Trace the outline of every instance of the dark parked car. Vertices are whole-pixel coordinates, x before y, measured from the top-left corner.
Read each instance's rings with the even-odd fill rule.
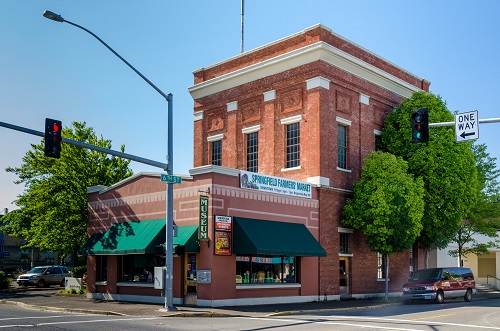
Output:
[[[70,277],[70,273],[66,267],[62,266],[40,266],[34,268],[30,270],[26,273],[21,275],[17,278],[17,282],[19,285],[26,286],[33,285],[31,286],[45,287],[51,285],[56,285],[65,286],[65,277]]]
[[[404,284],[403,289],[403,298],[406,302],[410,302],[414,300],[433,300],[437,303],[443,303],[446,298],[454,298],[463,297],[465,301],[470,302],[472,299],[472,295],[477,293],[473,272],[468,268],[452,267],[446,268],[434,268],[418,270],[412,273],[408,283]]]

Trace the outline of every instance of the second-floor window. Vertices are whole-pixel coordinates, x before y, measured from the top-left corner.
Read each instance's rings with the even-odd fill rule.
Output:
[[[298,122],[286,125],[286,168],[300,167],[300,123]]]
[[[256,172],[258,172],[258,132],[254,132],[246,135],[247,139],[247,171]]]
[[[343,254],[349,254],[351,253],[350,248],[350,233],[340,233],[340,253]]]
[[[337,167],[341,169],[347,169],[347,126],[341,125],[339,123],[338,128],[338,163]]]
[[[221,166],[222,156],[222,140],[212,141],[211,162],[211,164],[214,165]]]

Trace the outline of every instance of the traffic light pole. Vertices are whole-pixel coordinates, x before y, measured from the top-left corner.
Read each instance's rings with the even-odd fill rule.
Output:
[[[436,127],[451,126],[455,126],[455,122],[440,122],[436,123],[429,123],[428,126],[431,127]],[[500,122],[500,118],[491,118],[489,119],[482,119],[478,120],[479,125],[480,124],[493,123],[498,123]]]
[[[165,170],[167,170],[168,165],[167,164],[152,160],[129,154],[105,148],[66,138],[62,138],[62,142],[77,146],[82,148],[86,148],[92,150],[119,157],[131,160],[137,162],[145,164]],[[4,127],[10,129],[34,135],[44,137],[46,133],[30,129],[3,122],[0,122],[0,127]]]

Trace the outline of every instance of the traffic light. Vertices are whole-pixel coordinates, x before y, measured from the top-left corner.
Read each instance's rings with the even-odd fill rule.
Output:
[[[57,120],[46,118],[45,123],[45,143],[44,150],[45,156],[55,158],[60,158],[61,145],[62,139],[61,135],[62,129],[62,122]]]
[[[174,251],[175,255],[180,256],[184,255],[185,253],[185,246],[181,245],[176,245],[174,249]]]
[[[412,143],[417,143],[428,142],[429,138],[428,113],[428,108],[422,108],[411,112],[412,137]]]

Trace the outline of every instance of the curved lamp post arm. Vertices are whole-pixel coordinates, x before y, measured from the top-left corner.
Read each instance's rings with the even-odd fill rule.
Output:
[[[120,55],[105,42],[101,38],[91,31],[77,24],[67,20],[63,19],[62,16],[46,10],[43,14],[43,16],[49,19],[59,22],[64,22],[74,26],[90,34],[100,42],[114,54],[119,58],[136,73],[167,100],[169,99],[169,97],[134,67]]]

